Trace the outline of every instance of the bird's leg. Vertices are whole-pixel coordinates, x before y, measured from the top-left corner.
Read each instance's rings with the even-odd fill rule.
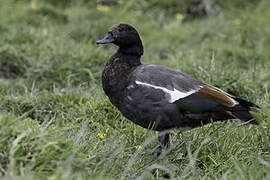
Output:
[[[169,141],[170,135],[169,131],[160,131],[162,132],[158,132],[158,139],[161,144],[154,152],[153,155],[157,157],[161,154],[163,148],[164,149],[166,150],[169,146]],[[163,178],[167,179],[171,179],[171,175],[169,173],[165,172],[164,171]],[[155,177],[158,172],[158,169],[156,168],[155,167],[152,171],[152,173]]]
[[[169,146],[169,137],[170,135],[168,131],[162,131],[158,133],[158,139],[161,144],[154,152],[153,155],[155,156],[159,156],[161,154],[162,150],[163,149],[167,149]]]
[[[161,131],[163,132],[159,132],[158,137],[158,139],[161,144],[162,148],[163,148],[167,149],[169,146],[169,136],[170,136],[169,132],[165,131]]]

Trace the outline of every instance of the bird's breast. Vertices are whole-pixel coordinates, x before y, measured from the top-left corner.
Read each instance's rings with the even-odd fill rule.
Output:
[[[103,89],[105,93],[109,98],[114,105],[118,105],[118,101],[122,101],[122,97],[124,96],[124,91],[126,87],[127,87],[129,74],[133,71],[134,67],[124,62],[120,60],[122,59],[115,58],[112,62],[112,60],[107,62],[104,68],[102,75],[102,83]]]

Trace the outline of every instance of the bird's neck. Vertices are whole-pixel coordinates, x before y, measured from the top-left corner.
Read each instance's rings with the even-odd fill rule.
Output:
[[[115,54],[111,57],[109,61],[111,61],[113,63],[117,62],[117,64],[126,64],[130,66],[137,66],[141,64],[140,57],[141,59],[141,55],[133,52],[129,52],[129,49],[127,48],[119,48]]]
[[[120,53],[131,56],[136,56],[140,58],[143,54],[144,53],[143,46],[141,41],[137,42],[139,43],[136,43],[129,45],[120,46],[118,50],[118,53]]]
[[[123,53],[120,48],[110,59],[106,64],[103,71],[102,76],[102,80],[103,88],[104,90],[107,95],[112,94],[116,94],[121,93],[122,90],[126,87],[129,75],[137,66],[141,65],[140,58],[141,56],[131,54]]]

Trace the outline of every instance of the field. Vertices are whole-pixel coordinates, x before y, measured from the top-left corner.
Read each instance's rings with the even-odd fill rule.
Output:
[[[204,1],[200,0],[184,1],[171,0],[159,2],[155,0],[143,1],[106,1],[105,5],[102,1],[42,0],[30,1],[24,0],[0,0],[0,179],[64,179],[101,179],[215,179],[270,179],[270,61],[270,10],[270,0],[247,1],[237,0],[232,2],[215,0]],[[114,45],[96,46],[95,41],[101,39],[112,25],[120,22],[132,24],[139,32],[143,41],[145,53],[142,59],[143,63],[147,63],[163,65],[189,73],[196,77],[242,98],[252,101],[262,108],[253,114],[260,124],[256,126],[243,124],[239,121],[220,122],[186,131],[172,131],[171,147],[156,158],[152,154],[158,144],[156,132],[147,130],[135,125],[123,117],[104,95],[101,85],[101,74],[104,64],[116,50]]]

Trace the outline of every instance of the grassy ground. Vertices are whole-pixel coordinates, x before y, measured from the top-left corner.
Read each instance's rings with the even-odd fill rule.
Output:
[[[75,1],[71,4],[52,4],[39,0],[32,4],[28,1],[0,0],[0,7],[0,176],[4,179],[163,179],[169,174],[172,179],[270,179],[270,97],[269,93],[270,83],[270,29],[269,25],[270,13],[270,2],[266,0],[244,4],[239,0],[234,4],[230,4],[226,1],[207,1],[205,17],[197,17],[197,14],[184,9],[178,11],[177,7],[172,10],[163,4],[159,6],[152,1],[122,1],[109,7],[97,6],[93,3],[79,3]],[[144,63],[160,64],[179,69],[238,96],[254,102],[260,106],[261,110],[253,115],[261,122],[259,126],[244,125],[237,121],[225,123],[217,123],[188,131],[172,133],[171,148],[159,157],[153,157],[151,154],[158,145],[155,132],[143,129],[126,120],[109,102],[101,87],[100,78],[103,65],[116,49],[114,46],[97,47],[94,42],[103,37],[110,26],[119,22],[125,22],[134,25],[140,33],[145,46]]]

